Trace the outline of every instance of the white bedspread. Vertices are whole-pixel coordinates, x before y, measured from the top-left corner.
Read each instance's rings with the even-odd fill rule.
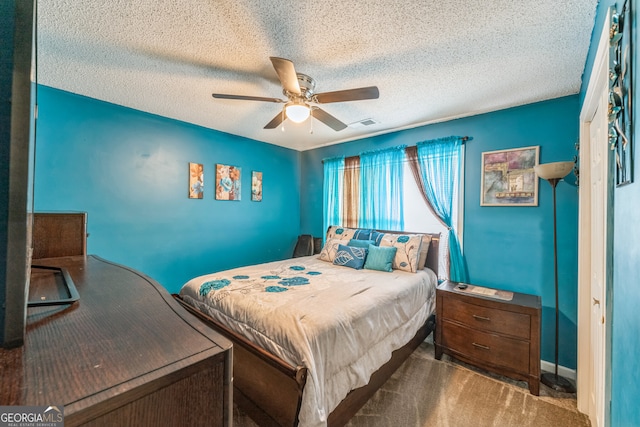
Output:
[[[304,366],[309,368],[299,420],[301,426],[324,426],[329,414],[351,390],[367,384],[371,374],[390,359],[392,351],[402,346],[412,338],[435,308],[436,274],[427,269],[412,273],[402,271],[384,272],[354,269],[338,266],[320,260],[315,255],[240,268],[194,278],[184,285],[180,293],[185,301],[294,366]]]

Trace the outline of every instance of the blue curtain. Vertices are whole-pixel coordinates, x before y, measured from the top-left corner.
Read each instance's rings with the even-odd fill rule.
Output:
[[[462,254],[456,231],[453,226],[452,216],[453,210],[453,200],[454,190],[458,187],[461,153],[463,141],[461,137],[448,137],[424,142],[416,144],[418,160],[425,193],[435,212],[449,229],[450,271],[450,280],[460,282],[468,282],[469,278],[465,260]]]
[[[359,227],[387,230],[404,230],[404,220],[402,199],[403,189],[403,166],[405,145],[381,150],[365,152],[360,154],[360,176]]]
[[[323,242],[328,228],[330,225],[341,225],[342,220],[341,215],[342,210],[343,190],[344,162],[344,157],[337,157],[323,160],[324,168],[323,203]]]

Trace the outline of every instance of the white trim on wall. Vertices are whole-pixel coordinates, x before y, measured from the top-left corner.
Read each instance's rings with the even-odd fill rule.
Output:
[[[577,376],[577,371],[558,364],[558,375],[572,380],[576,382]],[[541,370],[545,372],[555,372],[555,363],[544,360],[541,360]]]
[[[590,403],[592,380],[591,366],[593,357],[591,346],[591,231],[590,206],[591,202],[589,185],[591,181],[590,166],[590,121],[597,109],[603,91],[608,91],[609,47],[609,26],[611,9],[606,14],[589,80],[585,97],[580,114],[580,162],[582,166],[580,172],[580,182],[588,185],[581,185],[579,190],[578,259],[578,341],[576,383],[577,387],[577,407],[579,411],[589,415],[591,419],[595,415]],[[608,350],[605,355],[605,367],[610,373],[610,343],[604,343]],[[605,401],[610,400],[610,387],[606,387],[604,394]],[[610,313],[606,313],[606,318],[611,319]],[[609,418],[606,413],[605,422]]]

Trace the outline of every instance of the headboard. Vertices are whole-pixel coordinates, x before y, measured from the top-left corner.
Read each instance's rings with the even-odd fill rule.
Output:
[[[434,273],[436,273],[436,276],[440,277],[440,272],[438,271],[440,264],[440,233],[428,233],[431,234],[431,243],[429,246],[429,252],[427,255],[427,261],[426,266],[433,270]]]
[[[431,235],[431,241],[428,253],[427,255],[426,266],[435,272],[436,276],[439,276],[439,251],[440,233],[424,233]]]

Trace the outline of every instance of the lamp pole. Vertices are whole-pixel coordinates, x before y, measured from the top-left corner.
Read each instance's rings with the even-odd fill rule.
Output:
[[[555,325],[555,376],[558,377],[558,362],[559,332],[559,303],[558,280],[558,271],[557,248],[557,215],[556,192],[556,187],[559,180],[558,178],[548,180],[552,187],[553,207],[553,240],[554,262],[554,272],[555,294],[555,316],[556,320]]]
[[[556,194],[556,189],[557,183],[563,178],[546,178],[552,187],[553,207],[553,243],[554,265],[555,305],[555,370],[554,374],[546,373],[542,374],[541,378],[541,382],[557,391],[569,393],[575,393],[575,386],[563,377],[558,375],[558,359],[559,337],[559,307],[558,274],[557,245],[557,217]]]

